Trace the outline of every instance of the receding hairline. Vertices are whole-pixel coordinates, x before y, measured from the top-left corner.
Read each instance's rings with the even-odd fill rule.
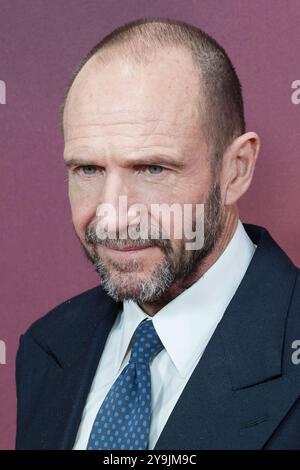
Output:
[[[195,66],[195,70],[199,77],[199,98],[198,103],[204,132],[206,136],[208,145],[212,148],[216,161],[220,160],[224,152],[233,139],[245,132],[245,122],[243,105],[242,88],[234,67],[222,46],[206,32],[190,24],[180,21],[163,18],[143,18],[125,24],[114,30],[93,47],[75,71],[66,89],[60,111],[60,122],[62,133],[64,133],[63,120],[64,109],[69,92],[77,75],[91,57],[97,54],[100,60],[105,60],[101,52],[114,52],[121,47],[122,54],[140,63],[144,63],[151,59],[155,51],[169,45],[182,48],[189,52]]]
[[[80,74],[93,59],[99,67],[99,74],[101,70],[101,66],[107,66],[114,60],[126,61],[131,64],[136,64],[139,66],[145,66],[151,63],[155,64],[155,60],[158,58],[158,54],[166,50],[175,50],[183,52],[186,56],[186,57],[191,59],[191,62],[194,67],[195,76],[198,80],[197,88],[195,91],[195,95],[198,99],[200,90],[204,92],[201,82],[201,70],[196,62],[190,49],[182,44],[174,44],[170,42],[169,44],[160,44],[152,42],[147,43],[148,47],[146,50],[143,45],[143,38],[139,36],[134,44],[138,47],[133,48],[133,43],[128,44],[128,41],[119,41],[115,43],[106,45],[102,48],[94,52],[94,54],[89,56],[87,60],[84,60],[76,70],[65,92],[63,101],[60,110],[60,123],[62,134],[63,132],[63,119],[68,97],[77,78]]]

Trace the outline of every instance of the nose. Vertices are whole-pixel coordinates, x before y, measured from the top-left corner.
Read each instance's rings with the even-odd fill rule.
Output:
[[[131,197],[131,192],[123,176],[115,173],[113,174],[107,174],[104,185],[102,189],[99,203],[96,211],[98,230],[102,232],[106,232],[111,236],[114,232],[117,237],[122,233],[127,232],[128,223],[128,219],[129,197]]]

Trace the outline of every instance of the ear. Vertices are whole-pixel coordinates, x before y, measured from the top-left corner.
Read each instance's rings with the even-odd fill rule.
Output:
[[[237,202],[240,197],[246,192],[251,183],[254,172],[256,161],[258,157],[260,146],[260,137],[254,132],[248,132],[236,138],[226,151],[223,157],[223,161],[221,173],[221,178],[225,205],[231,205]]]

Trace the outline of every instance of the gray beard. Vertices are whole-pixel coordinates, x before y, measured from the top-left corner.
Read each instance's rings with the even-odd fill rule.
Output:
[[[99,239],[96,234],[94,224],[87,227],[85,237],[86,246],[81,242],[85,254],[101,278],[101,284],[106,293],[116,301],[132,300],[138,303],[156,303],[163,297],[167,297],[168,290],[175,284],[187,287],[195,281],[195,274],[204,262],[208,255],[212,252],[222,233],[223,225],[221,210],[221,204],[220,185],[216,182],[210,190],[205,208],[204,241],[202,248],[198,250],[185,250],[185,240],[182,240],[179,253],[175,252],[169,239],[160,239],[146,240],[146,243],[160,248],[164,254],[162,261],[157,265],[149,276],[143,279],[139,277],[140,265],[136,260],[127,261],[126,264],[111,260],[109,267],[99,256],[96,250],[96,245],[110,245],[109,239]],[[113,239],[113,245],[126,246],[126,239]],[[113,271],[118,272],[118,281],[114,280]],[[142,246],[145,240],[135,240],[136,245],[138,242]],[[195,221],[192,228],[195,230]]]

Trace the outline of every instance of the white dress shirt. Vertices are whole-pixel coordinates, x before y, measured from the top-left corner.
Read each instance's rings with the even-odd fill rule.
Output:
[[[221,255],[202,277],[161,309],[152,318],[148,315],[133,301],[123,301],[123,309],[118,314],[108,337],[88,396],[75,442],[74,449],[86,449],[87,444],[94,420],[101,405],[110,388],[129,361],[131,351],[129,347],[132,336],[139,323],[145,318],[152,319],[157,333],[165,348],[155,357],[150,365],[152,390],[151,405],[152,416],[149,437],[149,449],[153,449],[174,407],[203,353],[215,329],[244,276],[256,248],[248,236],[240,220],[234,235]]]

